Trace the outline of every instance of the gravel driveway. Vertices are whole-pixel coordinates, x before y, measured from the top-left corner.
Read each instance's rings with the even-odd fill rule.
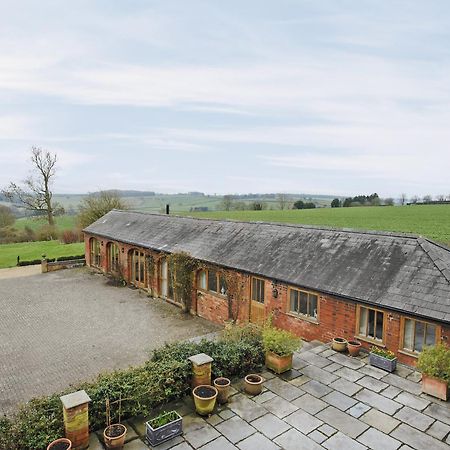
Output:
[[[106,284],[106,279],[103,275],[89,273],[88,269],[73,269],[18,278],[0,279],[0,414],[13,411],[20,402],[26,401],[35,396],[49,394],[65,388],[72,383],[93,378],[101,371],[123,368],[143,362],[148,356],[148,350],[161,346],[165,342],[189,338],[217,331],[217,326],[197,317],[184,314],[176,307],[158,299],[148,298],[142,291],[113,287]]]

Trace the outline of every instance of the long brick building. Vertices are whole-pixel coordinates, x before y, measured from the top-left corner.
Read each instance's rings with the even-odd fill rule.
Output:
[[[318,339],[326,342],[337,336],[360,340],[366,348],[374,345],[394,351],[401,362],[414,366],[422,347],[440,342],[450,343],[450,249],[424,238],[411,235],[283,224],[208,220],[204,219],[113,210],[84,230],[87,264],[106,273],[121,273],[126,282],[179,305],[167,255],[184,251],[199,261],[199,267],[194,276],[192,296],[189,300],[190,312],[220,324],[230,319],[259,322],[272,314],[274,325],[290,330],[307,340]],[[236,281],[231,296],[229,286],[233,276]]]

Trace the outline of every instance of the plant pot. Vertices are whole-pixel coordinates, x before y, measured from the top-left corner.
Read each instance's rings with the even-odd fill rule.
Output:
[[[397,362],[397,358],[392,359],[388,359],[379,355],[377,355],[371,352],[370,354],[369,352],[369,363],[373,366],[389,372],[394,372],[396,369]]]
[[[334,337],[332,343],[332,349],[338,352],[343,352],[346,350],[347,346],[347,341],[345,338],[339,337]]]
[[[350,355],[350,356],[355,357],[359,355],[361,344],[359,341],[348,341],[347,346],[348,351]]]
[[[172,411],[166,414],[174,413],[177,417],[176,419],[166,424],[154,429],[150,424],[150,420],[145,423],[146,427],[146,437],[148,441],[152,447],[156,446],[173,438],[182,434],[183,433],[182,426],[182,418],[176,411]]]
[[[293,354],[285,355],[286,356],[281,356],[273,352],[266,352],[265,357],[265,364],[267,368],[278,374],[280,374],[289,370],[292,369],[292,362]]]
[[[263,377],[257,374],[250,374],[245,377],[244,382],[244,388],[247,393],[251,395],[257,395],[261,393],[262,389],[262,385],[264,381]]]
[[[216,388],[218,392],[217,400],[219,404],[223,404],[228,402],[228,398],[230,394],[231,381],[227,378],[223,377],[220,377],[215,379],[213,383]]]
[[[107,449],[111,449],[118,450],[123,448],[125,441],[127,429],[123,424],[112,424],[104,429],[103,436],[105,445]]]
[[[69,439],[65,438],[61,438],[52,442],[47,446],[47,450],[71,450],[72,448],[72,443]]]
[[[193,389],[193,393],[196,412],[200,415],[205,416],[211,414],[215,406],[216,401],[218,394],[218,390],[214,386],[204,385],[199,385]]]
[[[449,385],[447,381],[434,377],[422,373],[422,392],[440,399],[446,401],[447,401],[448,397]]]

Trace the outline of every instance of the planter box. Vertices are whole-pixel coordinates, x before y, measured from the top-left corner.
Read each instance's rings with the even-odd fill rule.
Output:
[[[293,354],[288,355],[284,356],[280,356],[272,352],[266,352],[265,359],[265,364],[267,368],[278,374],[280,374],[292,369]]]
[[[422,392],[440,399],[446,401],[447,401],[448,397],[448,391],[449,387],[447,382],[438,378],[426,375],[427,374],[422,374]]]
[[[156,446],[169,440],[183,433],[182,428],[182,417],[175,411],[174,411],[178,418],[175,420],[160,427],[156,429],[152,428],[149,422],[145,422],[146,428],[146,437],[151,446]]]
[[[397,362],[397,358],[392,359],[388,359],[370,352],[369,357],[369,363],[373,366],[385,370],[389,372],[394,372],[396,369]]]

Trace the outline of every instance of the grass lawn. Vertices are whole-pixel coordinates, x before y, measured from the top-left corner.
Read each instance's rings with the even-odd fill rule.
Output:
[[[335,227],[413,233],[426,237],[450,246],[450,205],[410,205],[401,207],[365,207],[343,208],[323,208],[311,210],[282,210],[246,211],[216,211],[197,213],[189,213],[190,216],[220,219],[230,219],[246,221],[259,221],[282,222],[315,225],[322,225]]]
[[[45,225],[48,223],[45,219],[29,218],[21,218],[15,221],[14,228],[20,230],[24,229],[26,225],[27,226],[36,231],[38,229],[43,225]],[[76,226],[76,222],[77,216],[71,216],[65,215],[63,216],[59,216],[55,218],[55,221],[58,229],[61,230],[71,229]]]
[[[40,259],[44,253],[49,258],[53,258],[63,256],[79,255],[84,254],[84,243],[62,244],[58,241],[47,241],[31,242],[11,244],[6,244],[0,245],[0,268],[14,267],[17,261],[17,256],[20,256],[20,260],[29,260]]]

